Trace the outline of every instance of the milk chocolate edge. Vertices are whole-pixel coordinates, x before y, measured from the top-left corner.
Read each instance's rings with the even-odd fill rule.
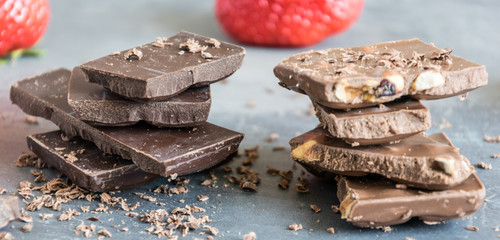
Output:
[[[165,163],[161,163],[157,161],[151,156],[145,156],[140,152],[118,141],[113,141],[102,132],[95,128],[73,117],[69,117],[68,114],[49,103],[37,97],[32,96],[19,87],[16,82],[11,86],[10,95],[11,101],[19,106],[25,113],[36,116],[42,117],[54,123],[64,132],[70,136],[79,136],[84,139],[95,143],[97,147],[106,153],[118,155],[125,159],[131,159],[138,167],[147,172],[164,176],[167,172],[165,167]],[[69,77],[70,71],[66,69],[58,69],[58,71],[63,71],[67,81],[69,81]],[[240,142],[244,135],[240,133],[231,140]],[[21,81],[30,81],[45,74],[41,74]],[[219,163],[226,159],[218,159]],[[30,107],[34,105],[37,106],[36,108]],[[237,151],[236,147],[233,151]],[[228,152],[227,156],[231,155]]]
[[[121,167],[119,174],[109,171],[104,171],[94,174],[94,178],[81,171],[78,167],[72,166],[72,163],[65,161],[57,161],[52,158],[63,158],[62,156],[46,145],[42,142],[36,139],[36,135],[44,135],[42,134],[31,135],[27,137],[27,142],[29,149],[42,159],[46,164],[57,169],[78,185],[94,192],[101,192],[130,189],[150,183],[158,177],[157,175],[149,173],[143,171],[133,164]],[[131,181],[131,179],[140,179],[143,181]],[[76,170],[79,173],[75,173]]]
[[[346,178],[353,178],[351,177],[337,177],[337,196],[341,204],[342,217],[354,225],[361,227],[378,227],[387,226],[405,223],[411,219],[416,217],[423,221],[436,221],[440,222],[455,219],[466,217],[470,216],[480,208],[485,197],[486,192],[483,184],[474,173],[470,177],[480,185],[479,189],[472,192],[460,191],[452,190],[455,192],[441,191],[446,196],[425,195],[419,196],[420,200],[426,197],[430,197],[420,208],[426,211],[422,214],[415,214],[415,209],[408,206],[408,197],[402,197],[392,198],[398,201],[397,203],[391,202],[390,207],[400,206],[400,208],[407,207],[409,211],[404,212],[400,215],[395,214],[392,207],[387,213],[377,205],[377,211],[372,211],[370,207],[358,202],[356,199],[351,202],[345,200],[350,197],[347,188],[347,182]],[[441,205],[451,205],[455,204],[459,205],[456,210],[460,211],[453,214],[443,214]],[[383,218],[390,218],[384,221],[377,221],[376,219],[380,219],[380,216],[368,216],[357,213],[356,211],[372,213],[375,215],[382,213],[386,213]],[[386,204],[387,199],[372,200],[370,203],[375,204]],[[341,203],[349,205],[347,210]],[[469,208],[465,209],[460,206],[470,206]],[[469,199],[474,199],[474,202],[469,202]],[[369,218],[374,217],[375,219]]]
[[[349,143],[357,142],[361,145],[380,144],[395,141],[418,133],[427,130],[431,125],[431,118],[428,107],[427,109],[425,106],[423,110],[413,109],[403,109],[396,112],[386,113],[377,113],[364,116],[358,116],[350,117],[350,119],[341,120],[335,117],[335,114],[328,114],[323,107],[313,101],[313,104],[316,111],[316,115],[320,121],[332,136],[344,139]],[[354,136],[352,132],[362,131],[362,128],[371,127],[378,127],[377,124],[381,124],[383,123],[403,130],[402,132],[396,133],[389,130],[383,137],[372,138],[368,138],[368,136]],[[405,123],[410,122],[412,118],[424,119],[422,124],[418,126],[414,124],[412,124],[413,129],[404,126]],[[372,126],[348,124],[352,121],[360,121],[370,123],[375,122]],[[407,120],[405,121],[399,121],[394,118],[398,116]],[[350,132],[342,131],[349,128]],[[422,110],[427,114],[420,114]]]
[[[440,181],[445,174],[444,172],[424,181],[418,178],[419,174],[410,176],[403,174],[406,165],[418,164],[419,168],[414,167],[416,172],[425,165],[430,171],[432,167],[427,164],[427,159],[423,160],[417,157],[401,157],[393,167],[398,167],[398,171],[392,168],[378,168],[373,164],[369,164],[369,162],[376,162],[385,163],[390,157],[381,155],[370,158],[361,158],[355,153],[360,151],[352,148],[353,152],[343,149],[335,148],[333,149],[329,148],[324,151],[320,150],[320,158],[316,161],[306,161],[296,158],[291,155],[292,159],[302,165],[306,164],[326,172],[328,171],[335,174],[356,175],[361,175],[361,173],[371,173],[380,175],[411,186],[428,189],[445,190],[458,185],[472,174],[473,170],[469,168],[460,170],[467,172],[459,178],[453,178],[447,177],[447,179]],[[301,136],[289,140],[292,151],[299,146],[308,141],[297,139]],[[338,169],[334,170],[328,165],[336,165],[337,168],[343,168],[342,170]],[[463,155],[461,160],[468,161]],[[314,145],[309,151],[313,151]]]
[[[243,47],[226,42],[221,42],[221,47],[238,49],[239,53],[219,59],[214,59],[188,69],[182,69],[150,79],[146,81],[128,77],[109,72],[103,72],[86,64],[92,61],[79,65],[89,77],[88,80],[91,82],[96,83],[120,95],[129,97],[133,99],[145,101],[158,101],[163,100],[178,94],[191,86],[196,84],[203,85],[216,82],[231,76],[235,71],[241,67],[246,51]],[[208,40],[211,38],[184,31],[175,34],[180,36]],[[173,82],[184,83],[172,91],[172,85],[165,89],[165,79],[173,78]],[[224,71],[217,71],[211,75],[206,74],[214,71],[210,71],[213,66],[222,66]],[[128,87],[123,87],[125,85]]]

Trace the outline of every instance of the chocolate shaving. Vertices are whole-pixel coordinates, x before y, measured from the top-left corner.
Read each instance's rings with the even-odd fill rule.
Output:
[[[243,240],[256,240],[257,238],[256,233],[254,232],[249,232],[249,233],[244,235]]]
[[[322,210],[316,205],[312,204],[311,206],[310,204],[310,208],[316,213],[318,213]]]
[[[297,231],[304,228],[303,227],[301,224],[297,224],[295,223],[288,226],[288,227],[290,230]]]
[[[481,161],[479,162],[478,162],[477,166],[480,168],[488,170],[491,170],[492,169],[492,165],[491,164],[487,164]]]
[[[136,60],[141,60],[143,56],[143,52],[136,48],[133,48],[125,53],[124,58],[125,56],[125,60],[131,60],[129,61]]]
[[[485,135],[484,138],[485,141],[488,142],[500,142],[500,135],[493,137]]]
[[[331,234],[334,234],[335,232],[334,228],[332,227],[328,228],[327,227],[326,231]]]
[[[479,231],[479,228],[477,227],[468,225],[468,226],[465,227],[466,230],[473,231]]]

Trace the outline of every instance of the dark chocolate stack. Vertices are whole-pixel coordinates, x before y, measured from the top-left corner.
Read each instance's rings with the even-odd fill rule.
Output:
[[[487,84],[487,75],[485,67],[450,54],[452,49],[440,49],[415,39],[344,49],[332,49],[302,53],[289,57],[277,65],[274,70],[283,87],[308,95],[312,101],[321,124],[317,128],[290,140],[292,158],[312,173],[324,177],[335,177],[338,183],[338,195],[342,217],[356,226],[377,228],[406,222],[413,217],[418,217],[429,224],[470,215],[481,207],[485,194],[485,190],[467,159],[458,152],[443,132],[428,136],[423,132],[430,127],[430,111],[418,101],[436,99],[465,94],[469,91]]]
[[[27,113],[45,118],[57,124],[61,130],[28,136],[28,147],[50,166],[55,167],[78,185],[92,191],[106,191],[126,189],[146,184],[158,176],[181,175],[202,171],[221,162],[238,149],[244,135],[206,122],[211,105],[210,84],[226,78],[240,67],[245,54],[244,48],[210,38],[186,32],[181,32],[169,38],[157,38],[155,42],[111,54],[75,67],[72,71],[60,69],[13,83],[10,94],[11,100]]]

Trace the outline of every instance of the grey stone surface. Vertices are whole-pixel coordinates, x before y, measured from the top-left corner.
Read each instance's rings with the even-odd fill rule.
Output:
[[[500,71],[498,67],[500,52],[498,45],[500,38],[499,21],[500,1],[409,1],[367,0],[362,17],[352,28],[315,46],[301,49],[280,49],[247,47],[247,55],[241,69],[231,76],[227,84],[217,83],[212,86],[213,103],[209,121],[246,134],[242,149],[260,145],[260,156],[253,168],[263,177],[257,193],[243,192],[233,185],[227,188],[221,187],[226,181],[220,168],[215,170],[219,179],[218,188],[207,188],[198,184],[210,175],[206,172],[190,175],[189,194],[169,197],[161,194],[155,194],[168,211],[180,205],[179,199],[207,208],[207,214],[214,220],[211,225],[221,230],[218,237],[241,240],[246,232],[255,231],[259,239],[328,239],[333,237],[340,239],[402,239],[409,237],[420,239],[492,239],[500,235],[492,229],[500,224],[500,188],[498,181],[500,170],[500,160],[489,158],[493,154],[500,153],[500,144],[483,142],[483,135],[500,136]],[[423,102],[430,108],[434,125],[428,132],[444,131],[465,156],[474,164],[480,161],[492,164],[493,170],[475,170],[487,189],[486,201],[481,209],[470,218],[429,226],[415,220],[392,228],[392,232],[384,233],[379,230],[359,229],[340,219],[340,215],[333,213],[329,205],[337,204],[335,184],[307,175],[311,182],[311,193],[297,194],[293,186],[302,169],[297,169],[290,189],[285,191],[278,189],[277,184],[280,179],[266,174],[266,165],[285,170],[292,168],[287,141],[291,138],[313,128],[318,122],[316,118],[308,115],[309,99],[279,87],[271,69],[283,58],[302,51],[335,47],[345,47],[416,37],[428,42],[433,42],[439,47],[453,46],[457,55],[485,65],[490,75],[488,86],[471,93],[466,101],[460,101],[456,98]],[[217,25],[213,12],[214,1],[117,1],[75,1],[53,0],[50,28],[37,47],[47,50],[43,58],[28,58],[19,60],[12,65],[0,66],[0,186],[15,194],[19,181],[33,179],[28,168],[16,168],[14,162],[21,153],[27,151],[25,135],[56,129],[53,124],[42,119],[35,125],[24,123],[25,115],[7,99],[9,87],[14,81],[60,67],[69,68],[100,56],[151,41],[158,36],[170,36],[181,29],[225,40],[230,40]],[[85,219],[95,214],[84,214],[66,223],[55,220],[61,213],[46,209],[31,213],[34,219],[32,233],[21,233],[22,222],[15,222],[0,231],[9,231],[18,239],[71,239],[83,237],[72,232],[81,221],[96,224],[98,230],[104,227],[113,232],[113,238],[132,239],[157,238],[144,231],[149,225],[124,216],[124,211],[113,209],[113,214],[98,214],[99,222],[91,222]],[[139,200],[133,192],[144,192],[154,195],[147,190],[166,183],[166,179],[159,179],[147,186],[117,194],[134,202]],[[63,206],[63,210],[89,204],[93,210],[98,204],[79,200]],[[143,200],[139,212],[162,208]],[[287,226],[299,222],[305,229],[297,232],[288,231]],[[38,213],[55,213],[53,220],[41,221]],[[272,133],[278,133],[281,137],[271,144],[264,141]],[[196,201],[196,195],[209,195],[211,199],[203,203]],[[287,151],[273,152],[272,146],[287,145]],[[310,204],[315,204],[323,210],[316,214],[308,208]],[[468,231],[463,228],[468,225],[479,227],[479,232]],[[452,128],[439,129],[442,121],[450,122]],[[336,231],[334,237],[324,230],[333,226]],[[228,163],[233,167],[240,165],[241,158]],[[130,227],[129,233],[117,232],[124,226]],[[55,176],[55,170],[43,170],[48,176]],[[198,231],[187,235],[187,239],[198,237]],[[113,228],[114,223],[121,227]]]

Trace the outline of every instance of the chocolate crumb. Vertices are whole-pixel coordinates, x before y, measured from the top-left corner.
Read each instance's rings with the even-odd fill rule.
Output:
[[[499,227],[494,227],[493,230],[495,232],[499,232],[500,231]]]
[[[379,229],[384,232],[391,232],[392,230],[393,229],[389,226],[379,226],[381,227],[377,227],[375,228]]]
[[[98,221],[99,221],[99,218],[95,217],[91,217],[87,218],[87,220],[91,221],[95,221],[93,222]]]
[[[500,142],[500,135],[493,137],[485,135],[484,138],[485,141],[488,142]]]
[[[214,57],[208,52],[202,51],[201,53],[201,57],[205,59],[213,59]]]
[[[104,228],[99,231],[98,232],[99,235],[106,237],[111,238],[112,236],[111,232],[110,232],[106,229]]]
[[[473,231],[479,231],[479,228],[474,226],[469,225],[465,227],[466,230]]]
[[[3,188],[0,187],[0,195],[7,193],[7,190]]]
[[[28,223],[32,223],[33,221],[32,217],[28,213],[23,210],[20,217],[18,218],[24,222]]]
[[[495,154],[491,155],[491,158],[500,158],[500,153]]]
[[[278,147],[274,147],[273,146],[272,151],[284,151],[286,148],[283,146],[279,146]]]
[[[197,198],[198,200],[203,202],[209,200],[209,197],[204,195],[198,195]]]
[[[26,115],[25,121],[26,123],[31,124],[37,124],[39,123],[37,118],[29,115],[27,117]]]
[[[492,165],[491,164],[487,164],[481,161],[479,162],[478,162],[477,166],[480,168],[488,170],[491,170],[492,169]]]
[[[310,204],[310,208],[316,213],[318,213],[322,210],[316,206],[318,205],[316,205],[312,204],[311,206]]]
[[[143,52],[136,48],[133,48],[125,53],[124,58],[125,56],[125,60],[131,60],[129,61],[136,60],[141,60],[143,56]]]
[[[294,224],[296,223],[289,225],[288,227],[290,230],[297,231],[304,228],[303,227],[301,224]]]
[[[33,224],[26,224],[20,229],[24,232],[31,232],[33,226],[31,225]]]
[[[181,43],[178,47],[182,50],[188,51],[191,53],[203,52],[204,51],[209,47],[205,46],[201,46],[198,41],[197,41],[193,39],[188,39],[185,43]]]
[[[417,240],[414,238],[410,237],[406,237],[405,240]]]
[[[129,228],[125,227],[121,229],[119,230],[123,232],[128,232],[129,230]]]
[[[339,205],[331,205],[332,211],[335,213],[340,213],[340,209]]]
[[[264,140],[267,142],[272,142],[278,139],[279,138],[279,134],[275,133],[271,133],[269,137]]]
[[[120,55],[120,52],[118,51],[116,51],[109,54],[111,56]]]
[[[305,185],[301,184],[296,184],[296,191],[300,193],[308,193],[309,191],[309,187],[308,189]]]
[[[289,185],[289,181],[287,179],[283,178],[282,178],[278,185],[283,189],[288,189]]]
[[[205,44],[206,43],[210,46],[216,48],[220,48],[221,42],[213,38],[208,39],[210,40],[205,40]]]
[[[138,216],[139,214],[135,212],[129,212],[125,213],[125,216],[128,216],[134,218]]]
[[[53,214],[39,214],[39,216],[40,216],[42,220],[47,220],[53,217]]]
[[[254,232],[249,232],[249,233],[244,235],[243,240],[256,240],[257,238],[256,233]]]
[[[240,188],[244,190],[255,192],[258,191],[258,187],[256,186],[257,185],[251,182],[247,181],[245,182],[241,182],[240,184]]]
[[[218,233],[220,231],[216,228],[206,225],[203,227],[206,228],[209,230],[210,234],[214,235],[215,237]]]
[[[0,232],[0,240],[13,240],[14,238],[14,237],[11,233],[7,232]]]
[[[332,227],[328,228],[327,227],[326,231],[331,234],[334,234],[335,232],[334,228]]]

